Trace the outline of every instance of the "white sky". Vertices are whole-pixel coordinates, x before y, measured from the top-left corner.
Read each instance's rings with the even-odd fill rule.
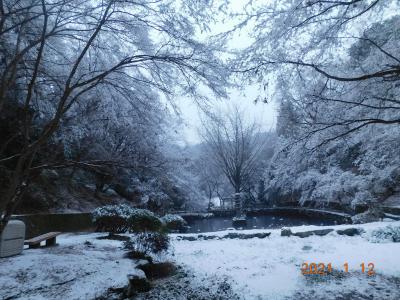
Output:
[[[255,105],[254,101],[260,93],[258,84],[251,86],[247,86],[244,91],[235,89],[228,90],[229,95],[228,99],[216,100],[211,104],[217,109],[222,109],[230,107],[237,104],[242,109],[246,112],[246,116],[250,118],[254,118],[262,127],[266,131],[273,129],[275,125],[277,113],[277,104],[269,99],[269,103],[265,103],[259,102]],[[177,99],[177,104],[182,114],[183,124],[183,129],[184,140],[190,144],[195,144],[200,142],[200,138],[197,132],[200,125],[200,111],[196,105],[189,99],[185,98]],[[252,42],[246,31],[242,31],[233,37],[228,46],[235,49],[245,48]],[[228,19],[223,22],[222,20],[214,26],[211,35],[229,30],[234,25],[233,21]],[[242,12],[244,4],[249,0],[234,0],[229,5],[229,9],[235,12]]]
[[[275,102],[253,104],[258,94],[258,86],[249,86],[244,93],[242,91],[234,90],[230,90],[228,99],[216,100],[212,103],[215,108],[226,108],[230,107],[234,104],[236,104],[246,112],[246,116],[250,118],[254,118],[262,127],[266,132],[274,128],[277,114],[277,106]],[[195,144],[200,142],[200,138],[197,132],[198,128],[200,125],[200,116],[201,114],[196,104],[189,99],[182,99],[178,99],[178,105],[182,113],[183,125],[183,133],[185,141],[190,144]]]

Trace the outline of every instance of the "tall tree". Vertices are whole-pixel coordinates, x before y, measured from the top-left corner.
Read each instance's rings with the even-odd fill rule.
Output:
[[[270,80],[270,75],[275,75],[276,89],[287,110],[289,100],[297,111],[304,116],[298,125],[308,128],[307,134],[298,136],[298,140],[305,141],[315,135],[325,138],[311,148],[348,136],[371,125],[389,125],[398,126],[400,122],[398,115],[399,103],[398,83],[400,79],[400,58],[397,53],[399,42],[399,16],[392,12],[400,10],[398,1],[365,0],[333,1],[272,1],[265,3],[256,1],[246,6],[245,21],[238,25],[256,24],[251,32],[255,42],[239,57],[237,71],[243,72],[251,79],[258,78],[261,82]],[[331,114],[328,108],[337,105],[342,106],[343,114]],[[326,106],[325,115],[321,110]]]
[[[261,155],[265,145],[265,137],[261,132],[260,126],[255,122],[249,122],[245,119],[245,115],[238,107],[234,107],[230,112],[222,113],[218,116],[213,115],[205,118],[202,123],[202,137],[207,146],[209,156],[217,168],[222,171],[232,186],[235,193],[239,193],[251,185],[256,176],[259,174],[262,160]]]
[[[227,74],[222,62],[217,55],[223,48],[223,40],[209,39],[205,42],[197,40],[193,37],[198,29],[204,29],[213,19],[213,6],[209,6],[209,1],[151,1],[109,0],[105,1],[71,0],[52,1],[48,0],[8,0],[0,2],[0,51],[1,55],[0,76],[0,114],[9,106],[17,106],[19,110],[18,130],[1,143],[0,168],[7,176],[4,193],[1,198],[0,229],[1,233],[29,183],[33,171],[50,165],[38,160],[38,154],[49,141],[53,139],[68,118],[72,118],[80,105],[89,99],[96,97],[106,97],[110,106],[134,107],[138,101],[160,103],[160,97],[171,101],[176,94],[189,94],[199,101],[207,99],[198,90],[204,85],[217,96],[224,96]],[[20,147],[7,147],[18,139]]]

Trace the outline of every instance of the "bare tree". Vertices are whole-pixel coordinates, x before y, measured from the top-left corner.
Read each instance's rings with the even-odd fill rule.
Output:
[[[203,152],[198,159],[195,160],[194,163],[195,172],[199,178],[199,182],[200,188],[207,198],[208,202],[208,208],[210,209],[212,205],[212,199],[217,196],[217,197],[221,198],[220,191],[222,183],[223,174],[219,168],[209,161],[208,157],[208,153]]]
[[[264,136],[261,132],[260,126],[255,122],[247,123],[245,119],[244,114],[239,108],[234,107],[231,112],[223,113],[218,116],[210,116],[203,120],[202,125],[202,137],[207,146],[208,151],[208,155],[217,168],[221,169],[236,193],[244,191],[259,172],[261,164],[261,154],[265,145],[265,140]]]

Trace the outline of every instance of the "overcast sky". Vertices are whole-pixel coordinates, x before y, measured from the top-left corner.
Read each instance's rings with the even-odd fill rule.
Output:
[[[233,104],[238,104],[240,108],[244,109],[246,111],[246,115],[250,118],[254,118],[258,123],[262,124],[262,127],[266,132],[274,128],[276,119],[276,105],[273,101],[267,104],[261,103],[253,104],[258,94],[257,87],[248,87],[246,93],[236,90],[230,90],[230,97],[225,100],[217,100],[212,104],[216,109],[222,107],[228,108]],[[179,99],[179,106],[182,113],[183,123],[183,132],[185,141],[189,144],[195,144],[200,142],[200,139],[198,135],[197,130],[200,125],[200,113],[198,107],[189,99]]]
[[[268,131],[274,128],[277,114],[277,105],[270,99],[269,103],[264,103],[260,102],[255,105],[254,101],[260,93],[258,85],[246,87],[244,91],[234,90],[229,90],[229,95],[228,99],[214,101],[213,105],[216,109],[227,108],[236,104],[242,109],[246,111],[246,116],[254,119],[262,125],[262,128]],[[177,102],[182,114],[183,124],[183,133],[185,141],[190,144],[195,144],[201,142],[197,132],[200,125],[200,112],[197,106],[190,99],[184,98],[180,98]],[[250,45],[251,39],[246,32],[252,28],[247,28],[247,30],[243,30],[234,35],[228,46],[235,49],[245,48]],[[212,34],[215,34],[226,31],[232,28],[233,22],[228,19],[223,22],[222,20],[212,28]],[[229,5],[230,9],[235,12],[242,12],[243,6],[248,0],[234,0]]]

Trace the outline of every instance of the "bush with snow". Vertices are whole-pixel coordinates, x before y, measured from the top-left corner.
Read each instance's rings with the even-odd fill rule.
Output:
[[[148,210],[142,209],[136,209],[124,204],[120,204],[118,205],[109,205],[97,208],[93,213],[93,220],[97,228],[97,231],[102,231],[116,233],[130,232],[153,231],[159,230],[162,224],[160,220],[155,214]]]
[[[370,233],[369,240],[376,243],[389,242],[400,242],[400,226],[394,227],[396,226],[389,226],[381,228],[375,230]]]
[[[145,255],[158,254],[164,252],[169,249],[170,241],[169,237],[166,233],[158,232],[146,232],[142,233],[139,233],[134,236],[128,241],[124,243],[125,248],[136,253],[141,253]]]
[[[129,218],[130,230],[130,232],[156,231],[157,231],[161,228],[162,224],[161,220],[153,213],[151,211],[144,209],[134,209],[134,210]]]
[[[187,224],[185,220],[179,215],[175,214],[167,214],[161,218],[161,220],[166,228],[169,230],[182,230]]]
[[[125,204],[120,204],[118,205],[109,205],[97,208],[96,208],[92,214],[93,218],[93,221],[96,221],[101,218],[107,216],[111,217],[112,216],[117,216],[126,219],[128,219],[132,213],[134,209],[131,207]]]
[[[97,208],[96,208],[92,214],[93,221],[96,226],[96,231],[103,231],[113,233],[121,233],[129,231],[129,223],[128,221],[134,209],[127,205],[123,204],[117,205],[109,205]]]
[[[352,219],[353,224],[360,224],[374,222],[381,220],[384,216],[384,214],[382,210],[378,207],[370,207],[368,210],[362,213],[354,215],[351,219]]]

